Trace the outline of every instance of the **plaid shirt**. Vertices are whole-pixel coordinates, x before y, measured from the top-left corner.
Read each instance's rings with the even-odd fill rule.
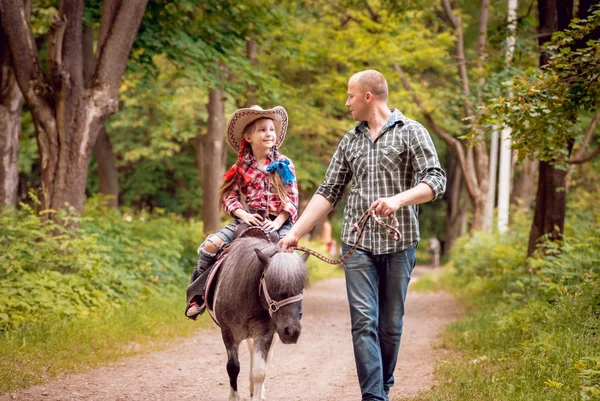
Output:
[[[235,217],[234,212],[239,209],[243,209],[248,211],[242,204],[242,198],[249,209],[258,210],[268,210],[270,215],[278,215],[282,210],[288,212],[290,216],[289,219],[292,223],[296,221],[298,214],[298,188],[296,180],[291,184],[287,185],[287,202],[283,205],[274,191],[274,188],[270,185],[269,174],[257,168],[257,164],[253,155],[249,153],[242,158],[242,170],[252,179],[247,183],[240,174],[235,174],[236,185],[229,193],[223,202],[222,207],[230,216]],[[289,166],[292,172],[295,176],[295,170],[291,160],[282,154],[278,153],[279,160],[289,159],[290,163]],[[272,155],[268,155],[267,160],[267,164],[271,162]],[[271,174],[278,174],[275,171]]]
[[[371,142],[369,129],[366,122],[362,122],[342,138],[328,168],[325,179],[315,192],[327,198],[335,207],[341,199],[348,183],[354,178],[345,208],[342,235],[342,241],[350,245],[356,244],[357,233],[350,233],[350,229],[374,201],[383,197],[389,197],[405,191],[422,182],[430,186],[435,194],[435,199],[440,198],[445,191],[446,181],[445,173],[440,166],[435,147],[427,130],[419,123],[406,117],[398,110],[392,109],[392,115],[375,141]],[[394,214],[398,221],[402,238],[398,243],[386,233],[385,228],[370,220],[360,242],[359,247],[374,254],[385,254],[397,252],[416,244],[419,240],[418,205],[413,205],[401,208]]]

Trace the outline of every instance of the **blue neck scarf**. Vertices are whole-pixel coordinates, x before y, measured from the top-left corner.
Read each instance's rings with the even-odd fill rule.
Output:
[[[276,171],[281,177],[286,185],[292,184],[295,180],[295,177],[291,170],[289,166],[290,162],[288,159],[279,160],[277,159],[272,162],[266,167],[266,171],[270,173],[271,172]]]

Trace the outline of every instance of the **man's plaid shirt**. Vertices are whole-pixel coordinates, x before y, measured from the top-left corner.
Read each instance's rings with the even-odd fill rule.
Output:
[[[350,245],[355,245],[358,233],[350,233],[350,229],[374,201],[383,197],[389,197],[408,190],[422,182],[432,187],[436,199],[444,195],[446,184],[446,176],[440,165],[436,150],[428,131],[419,123],[406,117],[398,110],[392,109],[392,115],[373,144],[371,141],[369,129],[364,120],[342,138],[328,168],[325,179],[316,192],[327,198],[335,207],[341,199],[348,183],[354,178],[345,208],[342,235],[342,241]],[[401,241],[397,242],[387,234],[385,228],[370,220],[358,247],[374,254],[385,254],[398,252],[419,242],[418,206],[413,205],[401,208],[395,213],[402,236]]]
[[[277,174],[276,172],[268,173],[258,169],[256,160],[252,154],[249,153],[243,156],[242,163],[242,168],[246,174],[250,177],[250,182],[247,183],[239,172],[234,178],[237,185],[231,190],[223,202],[222,207],[230,216],[235,217],[234,212],[239,209],[243,209],[249,211],[243,206],[242,201],[247,205],[249,209],[258,210],[268,210],[268,214],[277,215],[283,210],[289,213],[289,221],[293,223],[297,220],[298,212],[299,195],[297,181],[287,185],[287,195],[286,203],[282,204],[271,185],[269,178],[270,174]],[[278,152],[278,160],[289,160],[289,167],[295,177],[295,169],[292,160]],[[267,165],[270,164],[272,155],[267,155]]]

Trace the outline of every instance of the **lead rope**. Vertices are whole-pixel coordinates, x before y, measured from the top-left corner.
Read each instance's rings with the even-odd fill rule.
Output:
[[[350,229],[351,233],[359,231],[359,233],[355,243],[348,253],[339,259],[331,259],[313,250],[298,245],[295,249],[308,253],[324,261],[329,264],[336,265],[343,263],[346,260],[352,255],[358,246],[363,234],[369,219],[372,218],[378,224],[386,228],[388,235],[393,236],[395,241],[399,241],[402,237],[398,229],[399,225],[395,215],[390,215],[391,225],[385,222],[377,216],[374,209],[368,209]]]

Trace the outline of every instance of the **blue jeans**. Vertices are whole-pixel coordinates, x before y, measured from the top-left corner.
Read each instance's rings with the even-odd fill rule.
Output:
[[[403,325],[404,305],[411,274],[416,262],[416,245],[397,253],[378,255],[357,248],[344,263],[348,301],[350,308],[353,346],[358,377],[363,401],[369,400],[388,401],[388,393],[394,382],[394,372],[399,350]],[[347,254],[351,248],[348,244],[342,243],[342,255]]]

